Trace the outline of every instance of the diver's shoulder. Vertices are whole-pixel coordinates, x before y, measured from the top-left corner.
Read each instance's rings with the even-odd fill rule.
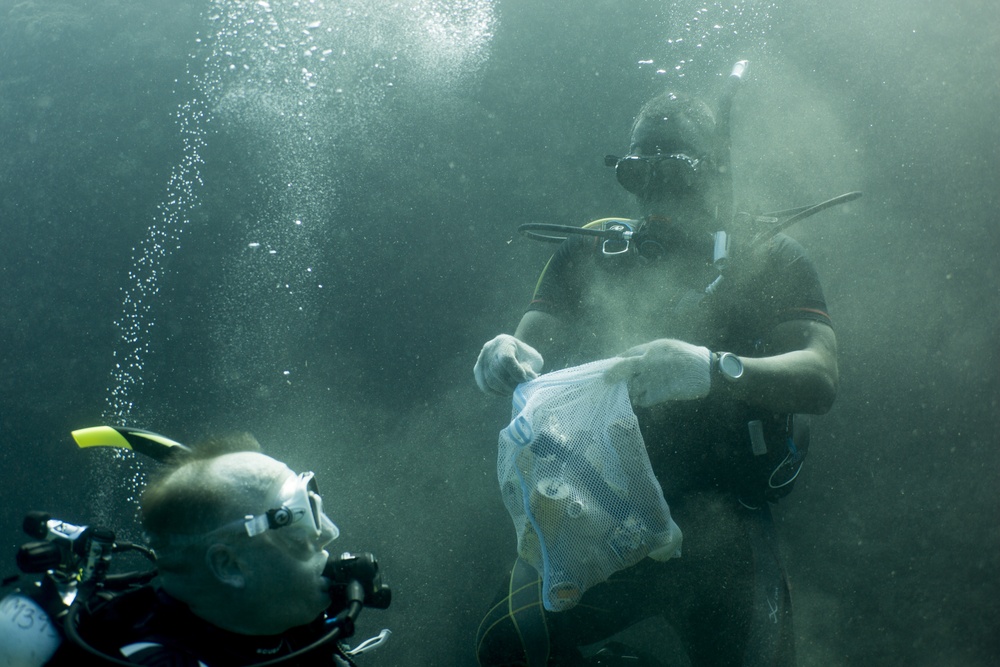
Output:
[[[812,259],[807,249],[797,239],[780,232],[770,238],[767,242],[763,243],[759,251],[753,253],[759,261],[761,268],[773,269],[779,267],[797,264],[812,264]]]
[[[772,254],[779,255],[789,254],[798,255],[808,255],[804,246],[797,240],[783,232],[778,232],[773,236],[768,244],[771,250]]]

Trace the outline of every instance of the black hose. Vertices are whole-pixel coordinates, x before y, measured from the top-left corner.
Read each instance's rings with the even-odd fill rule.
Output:
[[[289,654],[265,662],[253,663],[253,667],[265,667],[282,664],[288,661],[302,656],[338,638],[342,633],[345,626],[349,626],[353,632],[353,624],[363,608],[362,602],[356,599],[352,599],[347,608],[342,611],[327,623],[334,624],[333,629],[314,642]],[[363,587],[358,583],[361,589],[363,598]]]
[[[556,243],[564,241],[570,235],[581,235],[598,237],[607,239],[612,238],[621,238],[627,229],[602,229],[543,223],[526,223],[518,226],[518,231],[531,239]],[[555,232],[560,235],[539,233],[537,232]]]
[[[135,667],[135,663],[121,659],[102,652],[87,643],[80,635],[77,627],[78,617],[81,609],[84,605],[84,600],[78,591],[77,599],[70,606],[66,614],[63,625],[64,632],[69,640],[78,647],[90,654],[99,658],[106,664],[123,665],[126,667]]]
[[[859,191],[852,191],[827,200],[819,204],[799,209],[790,209],[797,212],[790,217],[778,223],[772,231],[772,235],[777,233],[804,219],[833,206],[852,201],[861,197],[863,193]]]
[[[300,657],[340,637],[346,627],[353,632],[353,625],[363,608],[364,586],[355,580],[348,583],[348,593],[350,601],[347,607],[327,622],[335,627],[312,643],[289,654],[264,662],[252,663],[252,667],[266,667],[283,664]],[[86,642],[79,633],[77,626],[80,610],[88,596],[81,593],[67,611],[63,625],[67,638],[86,652],[101,659],[106,663],[128,667],[135,667],[135,663],[101,652]]]

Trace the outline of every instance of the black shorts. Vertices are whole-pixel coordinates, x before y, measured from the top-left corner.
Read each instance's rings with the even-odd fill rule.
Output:
[[[661,563],[648,558],[588,590],[576,607],[556,614],[542,609],[541,580],[535,569],[519,558],[479,627],[476,653],[481,667],[561,667],[587,664],[579,647],[596,644],[645,619],[659,617],[671,626],[693,666],[791,666],[795,661],[789,588],[778,552],[776,535],[768,506],[749,510],[733,500],[717,501],[714,514],[695,507],[670,507],[685,534],[682,557]],[[710,519],[724,505],[725,520]]]

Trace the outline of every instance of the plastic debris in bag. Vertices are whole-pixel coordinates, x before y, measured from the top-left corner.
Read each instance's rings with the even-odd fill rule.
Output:
[[[542,575],[544,608],[559,612],[574,607],[587,589],[648,556],[664,561],[680,555],[682,533],[672,519],[660,486],[653,473],[636,418],[632,410],[625,381],[609,385],[603,378],[605,370],[618,360],[608,359],[549,373],[518,386],[514,393],[512,420],[499,436],[498,474],[503,500],[517,531],[519,555]]]

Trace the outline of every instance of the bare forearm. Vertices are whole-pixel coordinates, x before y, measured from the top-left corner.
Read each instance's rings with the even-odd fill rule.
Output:
[[[777,412],[823,414],[831,408],[837,394],[838,374],[836,358],[836,340],[832,330],[824,325],[813,323],[797,323],[775,331],[780,352],[772,356],[756,358],[741,357],[745,373],[738,381],[728,382],[720,377],[713,377],[713,391],[725,392],[742,401]]]
[[[565,343],[565,328],[561,321],[546,313],[539,311],[528,311],[522,318],[514,334],[516,338],[532,346],[542,354],[544,360]],[[546,370],[551,370],[551,365],[546,363]]]
[[[758,358],[743,357],[744,374],[737,382],[728,383],[720,377],[713,378],[713,391],[727,392],[734,397],[751,405],[762,407],[777,413],[793,413],[824,414],[832,407],[837,391],[836,365],[832,369],[827,361],[813,350],[799,350],[770,357]]]

